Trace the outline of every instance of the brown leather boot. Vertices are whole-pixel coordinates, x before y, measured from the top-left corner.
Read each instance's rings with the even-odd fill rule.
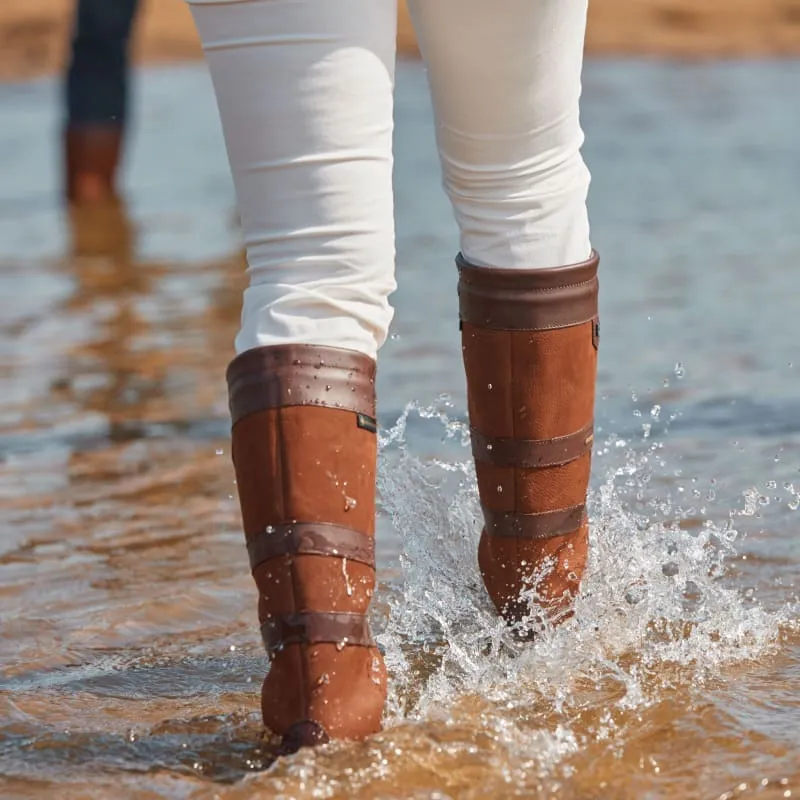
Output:
[[[594,253],[585,263],[553,269],[525,270],[477,268],[458,256],[460,313],[473,452],[485,525],[480,541],[478,559],[484,583],[499,613],[512,623],[531,612],[527,603],[520,600],[520,593],[534,583],[535,574],[552,567],[536,588],[543,616],[554,623],[570,615],[571,600],[576,596],[587,559],[588,524],[585,506],[590,470],[598,338],[598,256]]]
[[[91,125],[66,128],[64,135],[64,148],[65,192],[68,202],[78,204],[90,204],[111,201],[117,197],[116,178],[121,156],[123,141],[123,130],[120,125]]]
[[[265,727],[283,737],[282,753],[334,739],[361,739],[379,730],[386,694],[386,675],[383,659],[370,634],[366,614],[375,586],[374,546],[376,443],[374,361],[359,353],[342,349],[303,345],[260,347],[241,354],[230,364],[227,374],[232,420],[232,452],[250,562],[258,590],[261,634],[272,665],[262,687],[262,710]]]

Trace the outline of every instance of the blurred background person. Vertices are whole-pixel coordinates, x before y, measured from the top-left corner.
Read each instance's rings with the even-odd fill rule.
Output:
[[[74,16],[70,57],[64,81],[65,121],[63,136],[64,189],[68,202],[80,204],[108,201],[117,198],[117,178],[122,156],[130,106],[129,43],[139,0],[77,0]]]

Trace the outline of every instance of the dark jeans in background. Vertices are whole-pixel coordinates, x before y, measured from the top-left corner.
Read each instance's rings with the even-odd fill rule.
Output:
[[[128,47],[133,20],[140,0],[77,0],[70,61],[65,80],[66,120],[70,127],[109,125],[121,126],[125,124],[128,107]]]

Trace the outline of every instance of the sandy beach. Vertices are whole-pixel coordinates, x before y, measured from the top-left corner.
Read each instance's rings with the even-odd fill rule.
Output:
[[[694,58],[786,56],[800,54],[800,0],[591,0],[586,51],[592,54],[628,54]],[[52,73],[59,69],[65,58],[73,0],[5,0],[0,7],[0,79],[19,79]],[[137,63],[166,63],[200,57],[200,47],[185,0],[145,0],[134,42],[134,52]],[[398,43],[401,53],[416,53],[416,45],[405,4],[400,2]]]

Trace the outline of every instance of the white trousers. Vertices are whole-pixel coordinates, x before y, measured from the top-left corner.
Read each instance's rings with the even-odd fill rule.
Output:
[[[214,85],[246,243],[249,280],[236,347],[238,353],[264,344],[299,343],[350,348],[374,357],[385,340],[392,315],[389,297],[395,287],[392,176],[393,95],[397,0],[190,0]],[[587,0],[408,0],[429,78],[444,185],[460,230],[460,248],[465,258],[477,266],[529,269],[566,265],[587,259],[591,251],[586,206],[589,175],[580,154],[579,101]]]

